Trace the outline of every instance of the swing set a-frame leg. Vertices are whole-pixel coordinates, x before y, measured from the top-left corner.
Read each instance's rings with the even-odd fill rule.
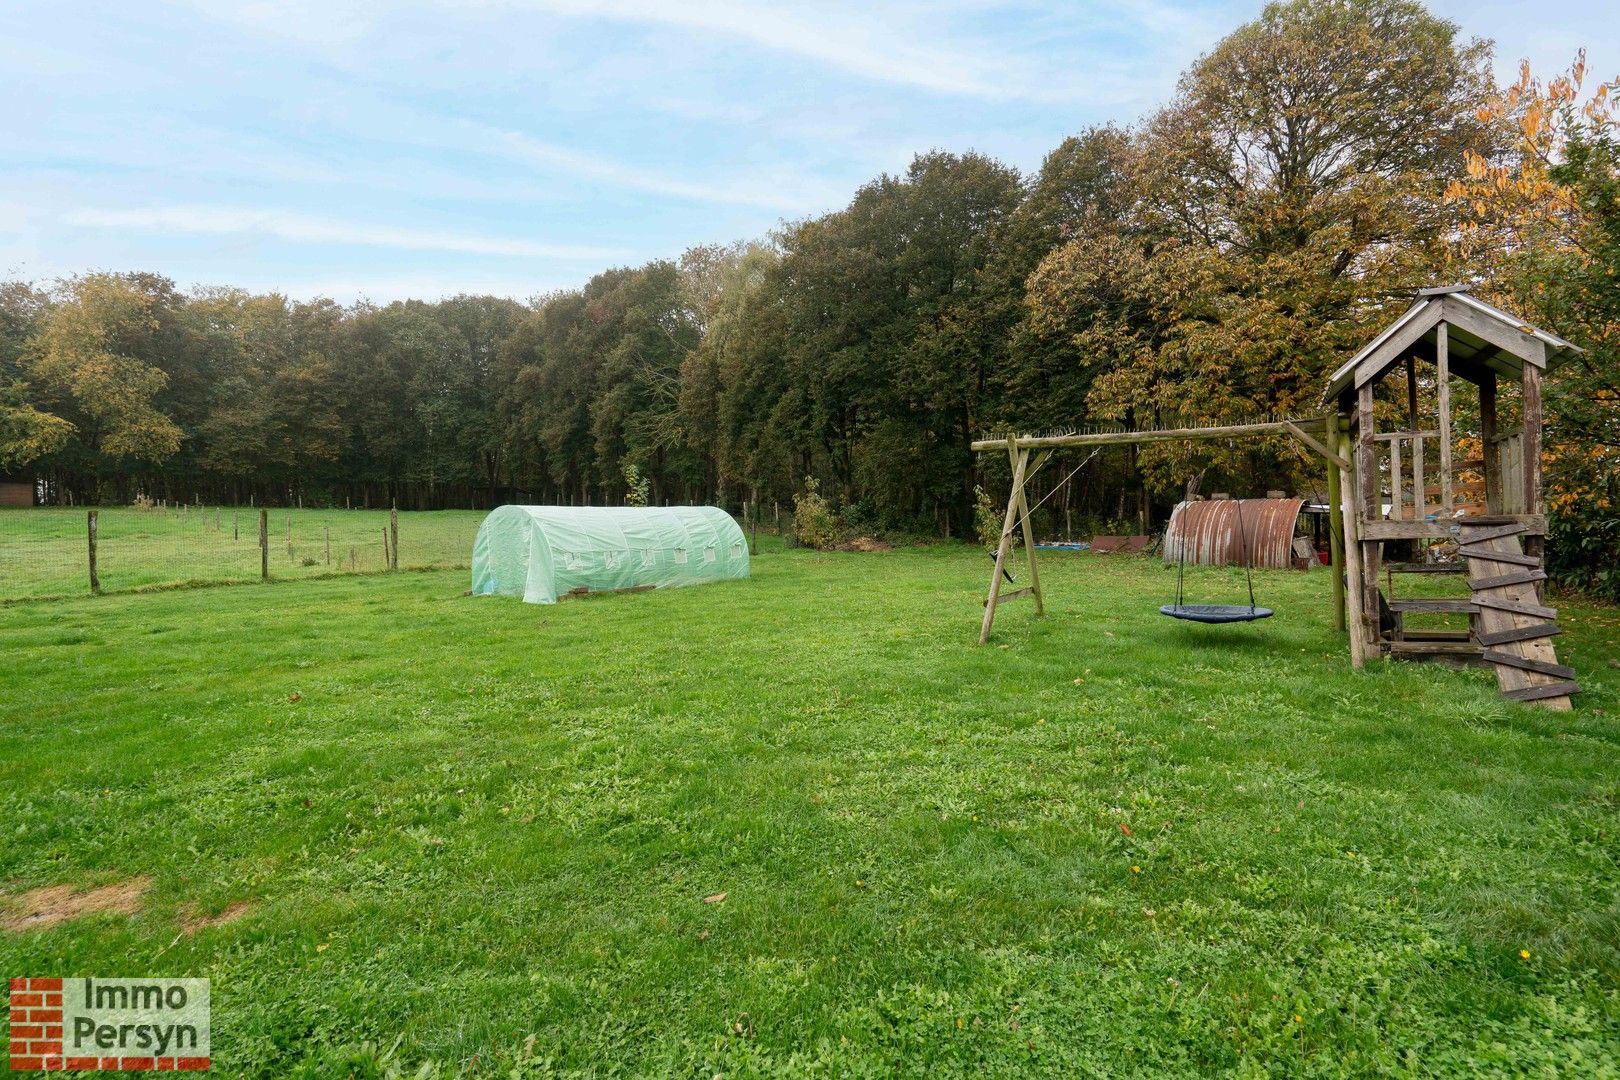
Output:
[[[999,598],[1004,569],[1011,545],[1014,531],[1023,515],[1022,532],[1026,547],[1031,578],[1030,590],[1035,599],[1037,615],[1044,613],[1032,538],[1032,527],[1029,521],[1024,486],[1030,451],[1018,448],[1014,440],[1008,439],[1008,450],[1013,469],[1012,484],[993,569],[979,639],[981,645],[988,643]]]

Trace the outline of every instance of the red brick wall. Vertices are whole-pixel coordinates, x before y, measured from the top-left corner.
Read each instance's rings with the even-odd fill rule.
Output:
[[[15,1071],[34,1069],[60,1069],[64,1068],[62,1034],[62,980],[58,978],[13,978],[10,982],[9,1016],[10,1022],[10,1070]]]

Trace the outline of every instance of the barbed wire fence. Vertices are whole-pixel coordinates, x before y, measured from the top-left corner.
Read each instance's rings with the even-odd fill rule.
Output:
[[[470,566],[472,543],[483,512],[260,508],[143,502],[133,506],[86,509],[26,508],[0,510],[0,600],[47,598],[203,584],[283,580],[331,575]]]

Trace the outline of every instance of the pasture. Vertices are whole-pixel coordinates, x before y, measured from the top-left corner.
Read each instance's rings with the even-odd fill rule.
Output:
[[[1155,561],[1043,553],[1048,618],[1008,604],[989,647],[974,646],[988,566],[981,550],[954,547],[826,556],[767,543],[749,581],[538,606],[464,595],[465,572],[433,571],[14,604],[1,609],[0,886],[13,900],[0,958],[9,974],[194,975],[213,979],[215,1069],[224,1076],[557,1075],[762,1076],[1603,1074],[1619,1056],[1620,613],[1565,601],[1559,650],[1587,690],[1564,715],[1502,701],[1488,672],[1378,663],[1356,676],[1331,625],[1326,572],[1257,574],[1271,621],[1212,629],[1161,618],[1175,575]],[[128,909],[18,927],[15,897],[42,886],[127,884]],[[1189,568],[1189,599],[1238,596],[1241,571]]]
[[[260,580],[259,511],[251,507],[98,508],[98,572],[103,591],[120,592],[190,585]],[[298,509],[278,508],[268,511],[269,574],[273,580],[386,570],[383,533],[391,523],[387,510]],[[0,600],[80,595],[88,592],[86,509],[42,508],[0,510]],[[460,567],[468,565],[472,541],[484,511],[436,511],[399,514],[401,568]]]

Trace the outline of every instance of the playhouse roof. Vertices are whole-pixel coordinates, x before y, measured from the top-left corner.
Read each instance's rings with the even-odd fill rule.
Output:
[[[1454,373],[1476,381],[1487,371],[1519,380],[1526,363],[1548,370],[1581,351],[1578,347],[1472,295],[1465,284],[1421,290],[1412,306],[1330,376],[1324,399],[1330,401],[1383,375],[1393,365],[1411,355],[1433,359],[1438,323],[1448,323],[1448,356]]]

